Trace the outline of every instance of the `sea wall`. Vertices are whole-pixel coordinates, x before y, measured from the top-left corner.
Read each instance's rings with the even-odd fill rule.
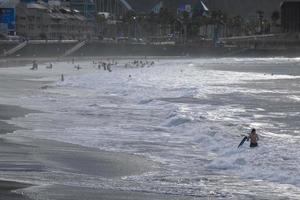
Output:
[[[88,41],[85,45],[70,55],[68,57],[76,57],[105,56],[183,56],[187,55],[196,56],[220,56],[226,54],[227,50],[222,48],[203,47],[199,45],[165,45],[143,44],[136,44],[126,43],[122,44],[112,43],[107,43],[99,41]],[[51,58],[62,57],[66,51],[70,49],[76,45],[79,41],[73,42],[45,42],[39,41],[37,42],[29,41],[25,47],[17,51],[8,57],[13,58],[22,58],[47,57]],[[6,51],[12,48],[18,44],[10,44],[5,46],[0,43],[0,52]]]
[[[183,56],[187,55],[206,56],[219,56],[224,54],[227,50],[220,48],[206,48],[198,46],[184,45],[160,45],[146,44],[148,45],[142,44],[112,44],[100,42],[88,42],[86,45],[77,51],[71,56]]]
[[[107,43],[99,41],[89,41],[82,47],[67,57],[90,57],[113,56],[181,56],[204,57],[259,57],[285,56],[290,57],[300,57],[300,45],[288,47],[280,45],[277,45],[279,43],[271,43],[276,45],[245,45],[226,47],[210,47],[197,44],[183,45],[165,45],[143,44],[132,44],[126,43],[122,44],[112,43]],[[6,57],[2,54],[1,54],[3,58],[45,58],[50,59],[63,57],[64,53],[76,45],[79,41],[67,42],[34,42],[30,41],[25,47]],[[0,43],[0,52],[6,51],[18,45],[17,43]]]

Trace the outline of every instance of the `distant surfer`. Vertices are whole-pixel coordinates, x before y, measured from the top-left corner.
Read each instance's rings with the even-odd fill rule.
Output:
[[[107,70],[106,63],[104,61],[102,64],[104,70]]]
[[[51,63],[47,66],[45,67],[48,69],[52,69],[53,67],[52,63]]]
[[[111,66],[110,62],[107,66],[107,70],[110,72],[112,72]]]
[[[34,60],[32,66],[33,67],[29,69],[33,70],[38,70],[38,65],[36,61],[37,60]]]
[[[256,132],[256,129],[253,128],[251,132],[248,137],[248,141],[250,138],[250,147],[253,147],[251,148],[256,147],[258,146],[257,140],[258,142],[259,138]]]
[[[74,68],[78,70],[82,69],[81,68],[79,64],[77,65],[75,65]]]

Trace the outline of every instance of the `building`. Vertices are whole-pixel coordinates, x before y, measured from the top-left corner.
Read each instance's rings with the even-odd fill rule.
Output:
[[[96,13],[96,5],[94,1],[95,0],[69,0],[69,4],[71,9],[76,10],[77,10],[90,21],[95,21]]]
[[[4,34],[5,35],[15,35],[15,25],[16,19],[15,21],[16,16],[15,12],[15,8],[0,8],[0,32]]]
[[[102,13],[107,12],[105,13],[109,13],[112,16],[119,18],[124,15],[129,11],[132,11],[133,9],[129,3],[125,0],[95,0],[96,8],[97,13],[101,12]]]
[[[157,14],[159,13],[161,8],[166,8],[167,10],[175,15],[179,14],[185,11],[191,14],[195,13],[208,11],[208,9],[202,0],[142,0],[144,1],[138,0],[127,0],[128,4],[130,4],[133,10],[137,13],[148,13],[153,12]]]
[[[15,10],[16,5],[20,2],[17,0],[2,0],[4,1],[0,1],[0,33],[2,33],[4,35],[15,35],[16,33],[16,8]]]
[[[281,22],[282,28],[284,32],[299,32],[300,30],[300,1],[283,1],[281,5]]]
[[[50,7],[47,3],[42,4],[38,3],[20,3],[16,8],[17,12],[16,25],[16,29],[17,35],[29,39],[37,39],[60,40],[72,39],[75,40],[81,40],[90,38],[94,36],[93,24],[89,23],[88,20],[77,11],[62,7]]]

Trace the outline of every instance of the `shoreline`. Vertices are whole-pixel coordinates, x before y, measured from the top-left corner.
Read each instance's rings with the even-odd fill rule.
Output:
[[[89,61],[107,59],[112,59],[125,60],[129,59],[134,60],[136,59],[141,60],[162,59],[160,60],[167,59],[195,59],[199,58],[206,59],[211,59],[234,58],[289,58],[291,59],[300,57],[300,55],[289,55],[291,56],[285,55],[286,56],[282,55],[271,56],[267,54],[258,56],[256,53],[252,54],[239,56],[230,56],[232,55],[224,56],[220,56],[216,57],[212,56],[192,56],[188,55],[182,56],[117,56],[119,55],[113,56],[96,56],[66,57],[33,57],[15,58],[9,57],[5,58],[5,57],[0,58],[0,68],[21,67],[27,66],[31,67],[33,61],[36,60],[39,64],[43,64],[61,62],[72,62],[72,59],[74,59],[76,64],[76,61]]]
[[[0,195],[1,199],[10,200],[31,200],[31,199],[21,194],[15,192],[15,190],[23,189],[28,187],[33,186],[28,184],[23,183],[10,181],[0,180]]]
[[[75,62],[79,60],[82,61],[90,61],[100,59],[114,59],[123,60],[132,59],[130,60],[139,59],[161,59],[176,58],[180,59],[184,58],[188,59],[192,57],[184,56],[87,56],[85,57],[59,57],[61,58],[55,57],[47,57],[49,58],[43,57],[37,57],[17,58],[6,58],[0,57],[0,68],[21,67],[29,65],[32,65],[32,60],[36,60],[40,63],[38,64],[43,64],[53,62],[71,62],[74,58]]]
[[[49,140],[19,137],[12,134],[4,134],[0,140],[0,197],[9,200],[32,200],[28,196],[26,191],[31,189],[32,186],[41,188],[45,191],[44,186],[35,184],[25,180],[11,181],[16,179],[10,179],[11,174],[26,172],[33,173],[46,173],[57,178],[61,175],[51,172],[53,171],[63,171],[67,173],[84,174],[91,176],[107,178],[119,178],[123,176],[139,175],[159,167],[153,161],[147,160],[143,157],[124,153],[108,152],[96,149],[68,143]],[[8,120],[14,117],[23,117],[27,114],[29,114],[28,110],[18,106],[5,105],[1,104],[0,109],[1,113],[0,120]],[[80,193],[87,192],[92,189],[79,187],[69,186],[60,186],[60,195],[67,196],[70,190],[75,191]],[[112,199],[116,197],[115,193],[121,193],[116,190],[106,190],[102,189],[103,194],[110,195]],[[48,188],[52,199],[60,199],[60,196],[54,191],[50,192],[52,187]],[[150,194],[139,192],[135,196],[139,197],[145,195],[145,197]],[[101,194],[97,192],[90,198],[93,199]],[[22,129],[16,127],[9,132]],[[10,115],[3,114],[9,110]],[[76,199],[76,196],[72,196],[72,199]],[[2,130],[1,122],[0,126]],[[165,197],[161,199],[167,199]]]
[[[94,148],[85,147],[68,143],[50,140],[30,138],[13,134],[7,134],[18,130],[22,130],[22,127],[18,127],[8,121],[14,118],[24,117],[28,114],[38,112],[44,112],[20,107],[16,101],[9,101],[22,95],[26,95],[27,93],[20,93],[25,87],[31,93],[41,87],[45,82],[24,80],[27,76],[18,72],[15,74],[3,73],[1,77],[2,85],[1,91],[6,92],[0,103],[0,128],[2,133],[0,141],[0,199],[13,200],[32,200],[43,192],[46,195],[52,195],[50,199],[57,200],[63,199],[68,196],[70,191],[75,191],[79,194],[86,194],[91,188],[78,187],[63,185],[53,191],[40,184],[39,174],[47,174],[47,178],[54,177],[54,179],[50,181],[50,185],[57,185],[56,181],[61,180],[63,184],[68,174],[74,174],[111,179],[121,179],[121,177],[140,175],[153,170],[159,170],[159,164],[144,157],[130,154],[104,151]],[[96,192],[89,196],[90,199],[97,199],[105,196],[107,200],[121,197],[128,194],[134,199],[146,199],[149,193],[142,192],[122,192],[117,189],[111,190],[101,189],[102,193]],[[171,199],[168,195],[156,194],[157,199]],[[31,197],[27,195],[38,187],[38,192]],[[72,196],[71,200],[83,200],[77,196]],[[56,172],[63,172],[66,177],[61,174]],[[56,193],[59,188],[61,193]],[[191,199],[183,197],[182,199]]]
[[[2,136],[13,132],[17,130],[20,130],[21,128],[9,123],[5,122],[5,120],[9,120],[13,118],[14,117],[25,117],[25,115],[30,113],[30,110],[16,106],[6,105],[1,104],[0,107],[1,112],[0,113],[0,133]],[[29,198],[21,194],[16,193],[15,191],[17,190],[26,188],[31,186],[33,185],[23,183],[21,182],[13,181],[1,180],[1,177],[0,180],[0,197],[9,200],[29,200]],[[2,150],[5,143],[5,139],[1,138],[0,141],[0,145]],[[0,170],[3,170],[3,164],[0,164]],[[2,157],[4,156],[2,151],[0,151]],[[1,161],[3,158],[0,159]]]

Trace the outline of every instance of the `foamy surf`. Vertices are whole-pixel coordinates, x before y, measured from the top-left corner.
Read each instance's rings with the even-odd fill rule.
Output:
[[[299,78],[298,76],[278,73],[273,74],[271,65],[288,67],[299,61],[295,59],[235,59],[223,58],[225,59],[162,60],[149,68],[131,68],[125,69],[122,65],[123,61],[110,73],[97,70],[87,62],[81,62],[85,73],[73,72],[65,76],[65,81],[54,83],[40,94],[24,97],[21,103],[25,106],[39,109],[47,113],[30,114],[26,118],[14,119],[15,124],[29,129],[15,132],[16,135],[55,140],[111,151],[142,155],[162,163],[162,171],[131,177],[125,177],[121,181],[106,180],[99,186],[96,180],[92,181],[84,176],[80,179],[85,185],[97,187],[118,188],[124,190],[144,191],[188,195],[198,197],[212,196],[223,199],[234,198],[237,193],[246,194],[253,191],[265,198],[275,196],[299,198],[299,157],[298,149],[299,138],[297,132],[299,125],[295,120],[298,104],[293,91],[288,88],[274,88],[273,85],[279,80],[288,83]],[[251,127],[257,128],[260,136],[259,148],[249,150],[248,143],[237,149],[238,144],[244,135],[248,133]],[[226,69],[235,66],[249,68],[253,65],[267,67],[270,73],[256,71],[250,72]],[[61,62],[57,74],[71,70],[67,64]],[[39,80],[53,80],[54,76],[46,76]]]

